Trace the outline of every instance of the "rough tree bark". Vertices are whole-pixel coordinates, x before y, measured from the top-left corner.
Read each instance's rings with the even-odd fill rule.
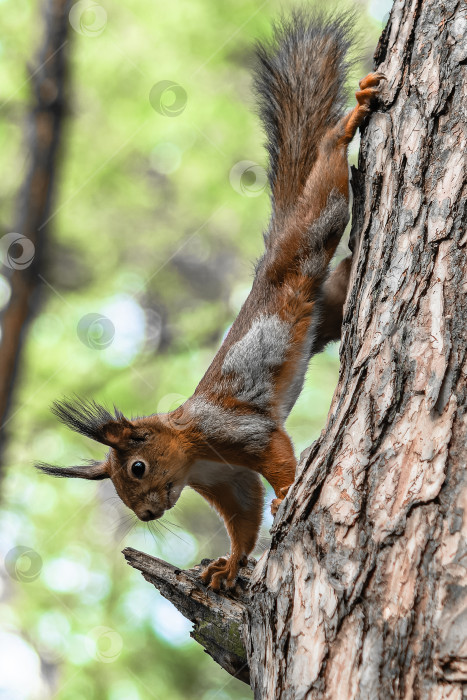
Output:
[[[255,697],[269,700],[290,698],[327,699],[421,698],[431,700],[467,698],[467,446],[467,283],[466,234],[467,158],[467,7],[464,0],[396,0],[376,53],[376,66],[388,76],[381,109],[372,116],[362,139],[353,222],[357,242],[342,339],[340,377],[325,428],[319,440],[303,455],[295,482],[274,523],[271,546],[255,567],[245,608],[244,638]]]
[[[65,90],[67,71],[67,51],[69,24],[68,16],[73,0],[48,0],[44,5],[45,36],[37,60],[37,67],[31,73],[31,83],[34,97],[28,121],[27,144],[29,159],[24,182],[18,197],[14,233],[7,234],[1,241],[2,265],[1,273],[8,279],[11,289],[10,299],[0,316],[1,333],[0,348],[0,461],[6,437],[4,429],[11,403],[20,356],[27,326],[37,311],[40,288],[43,283],[40,277],[57,166],[62,127],[65,111]]]

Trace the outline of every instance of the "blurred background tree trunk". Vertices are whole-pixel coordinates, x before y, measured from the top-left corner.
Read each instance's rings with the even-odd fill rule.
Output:
[[[465,699],[467,676],[467,530],[466,424],[467,272],[466,245],[467,146],[466,99],[467,24],[464,4],[453,0],[397,0],[376,52],[375,64],[388,77],[381,110],[372,115],[362,141],[353,218],[357,241],[342,340],[340,377],[324,432],[300,463],[298,477],[274,525],[272,545],[255,569],[247,637],[251,681],[257,698],[328,698],[333,700],[388,698]]]
[[[5,233],[0,241],[2,270],[10,285],[10,299],[0,315],[1,336],[0,345],[0,458],[1,463],[6,437],[6,431],[18,367],[28,325],[37,312],[44,280],[42,273],[43,269],[44,253],[51,214],[54,187],[57,177],[57,166],[65,108],[69,20],[68,16],[72,4],[72,0],[47,0],[43,6],[44,38],[37,59],[37,65],[29,69],[33,98],[27,125],[26,143],[28,158],[24,183],[18,197],[16,214],[13,232]]]

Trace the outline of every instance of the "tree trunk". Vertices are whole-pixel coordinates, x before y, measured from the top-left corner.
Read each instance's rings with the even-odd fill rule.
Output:
[[[28,121],[28,133],[27,144],[29,160],[25,180],[18,197],[16,221],[14,231],[3,236],[0,242],[1,272],[8,279],[11,289],[10,299],[0,316],[1,331],[0,348],[0,461],[6,438],[5,432],[21,352],[28,324],[37,311],[40,292],[44,280],[41,276],[46,238],[55,181],[60,140],[65,110],[65,91],[67,71],[67,51],[69,24],[68,16],[73,0],[47,0],[44,6],[45,35],[37,60],[37,65],[30,78],[34,94],[34,99]]]
[[[466,99],[467,21],[464,0],[397,0],[377,50],[375,65],[387,75],[381,110],[372,115],[362,141],[352,225],[357,243],[342,338],[340,378],[324,432],[300,462],[297,478],[275,520],[271,546],[253,571],[249,602],[245,606],[244,638],[254,696],[265,700],[292,698],[341,700],[386,698],[467,699],[467,546],[466,409],[467,365],[466,155],[467,149]]]
[[[299,468],[298,477],[275,524],[271,548],[255,571],[248,643],[252,682],[257,698],[420,698],[460,700],[467,677],[467,546],[466,414],[467,274],[465,217],[467,189],[466,168],[467,137],[466,100],[467,23],[465,2],[454,0],[397,0],[376,54],[377,67],[388,77],[383,110],[373,114],[362,141],[359,166],[364,184],[356,197],[354,225],[358,242],[344,321],[339,382],[323,434]]]

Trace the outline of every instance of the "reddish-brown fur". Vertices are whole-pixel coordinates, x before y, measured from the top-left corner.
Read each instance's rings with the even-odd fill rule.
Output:
[[[340,228],[323,238],[321,249],[310,233],[328,207],[331,193],[348,201],[347,145],[370,110],[370,102],[378,91],[382,74],[370,74],[360,82],[356,107],[341,119],[328,122],[332,109],[332,92],[325,93],[316,115],[325,115],[305,139],[308,148],[289,179],[284,151],[279,150],[273,187],[275,214],[270,229],[266,253],[258,268],[251,292],[239,315],[191,399],[170,414],[156,415],[129,421],[119,414],[114,417],[96,405],[82,404],[77,408],[66,402],[56,407],[58,416],[72,428],[110,447],[106,460],[86,471],[85,467],[61,469],[41,464],[43,470],[54,475],[75,476],[92,479],[110,477],[121,499],[143,520],[158,518],[175,503],[183,487],[189,485],[207,500],[224,520],[231,542],[231,557],[218,559],[204,570],[203,579],[213,588],[233,585],[239,568],[255,545],[262,515],[262,487],[259,479],[247,474],[259,473],[272,485],[276,496],[270,507],[275,514],[294,479],[296,464],[292,443],[283,426],[284,400],[306,357],[306,347],[318,305],[322,317],[316,321],[315,351],[339,336],[350,268],[350,259],[345,260],[326,278],[328,264],[333,256],[342,233]],[[272,318],[289,333],[284,357],[277,366],[273,365],[269,375],[259,375],[267,393],[263,406],[260,395],[253,403],[244,398],[241,390],[234,391],[225,367],[226,357],[262,318]],[[262,442],[254,443],[255,431],[248,433],[249,421],[256,421]],[[135,463],[143,464],[144,473],[141,477],[134,474]],[[279,143],[295,137],[279,130]],[[303,264],[304,258],[317,268],[313,275]],[[329,65],[329,80],[336,67]],[[309,245],[316,245],[316,251],[308,252]],[[238,382],[243,377],[239,369]]]

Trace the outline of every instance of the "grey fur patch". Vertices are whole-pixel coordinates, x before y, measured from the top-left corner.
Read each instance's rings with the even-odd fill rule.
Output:
[[[320,314],[315,312],[312,317],[307,333],[302,345],[300,359],[297,364],[294,377],[290,382],[285,395],[281,403],[281,421],[285,422],[296,402],[302,390],[310,359],[314,351],[312,351],[316,336],[316,331],[321,319]]]
[[[318,218],[313,223],[308,232],[306,241],[301,252],[303,258],[302,265],[302,273],[310,277],[315,277],[324,274],[326,266],[325,245],[328,240],[334,237],[340,239],[350,218],[348,202],[346,198],[334,189],[330,193],[325,207]]]
[[[323,281],[327,274],[327,264],[325,250],[325,244],[333,236],[340,238],[349,220],[349,209],[347,199],[334,189],[328,197],[327,203],[319,218],[311,226],[308,233],[308,238],[301,251],[302,261],[302,273],[310,277],[322,277]],[[313,347],[316,340],[317,330],[321,320],[322,290],[315,300],[315,306],[308,331],[301,350],[301,358],[297,365],[295,375],[289,386],[281,404],[281,419],[285,421],[301,392],[310,358],[314,354]]]
[[[268,446],[271,432],[276,428],[274,421],[260,414],[241,414],[237,412],[224,409],[200,396],[196,396],[190,402],[189,409],[208,441],[227,442],[239,443],[245,451],[255,454],[260,453]]]
[[[272,371],[283,364],[290,341],[290,324],[283,321],[276,315],[269,316],[261,315],[252,324],[245,336],[231,347],[225,357],[222,369],[222,375],[228,379],[228,391],[237,398],[265,411],[270,405],[273,390],[272,381]]]

